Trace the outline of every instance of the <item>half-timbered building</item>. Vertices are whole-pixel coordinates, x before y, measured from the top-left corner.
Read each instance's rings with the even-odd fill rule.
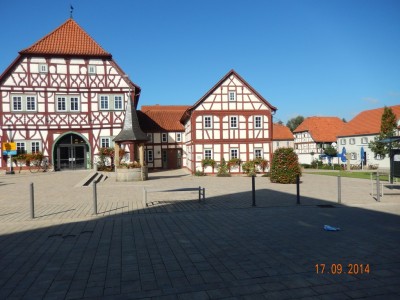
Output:
[[[223,159],[228,160],[236,158],[242,161],[248,161],[257,158],[263,158],[270,161],[272,153],[272,133],[273,115],[276,109],[239,75],[232,69],[202,97],[186,111],[181,121],[185,128],[186,167],[192,172],[202,169],[201,163],[203,159],[213,159],[219,163]],[[209,173],[214,171],[211,167],[207,167],[204,172]],[[239,168],[231,172],[240,172]]]
[[[124,119],[126,101],[132,98],[134,108],[137,106],[140,88],[128,79],[109,53],[100,46],[71,18],[30,47],[20,51],[18,56],[0,77],[0,112],[1,142],[14,141],[19,152],[42,152],[49,157],[56,169],[81,169],[90,168],[94,157],[100,147],[113,147],[112,140],[120,132]],[[0,163],[2,169],[6,168],[7,158],[2,156]]]
[[[315,116],[306,118],[294,131],[294,138],[295,151],[298,156],[300,163],[309,164],[315,159],[319,159],[320,155],[324,153],[324,149],[336,142],[337,135],[345,124],[339,117],[317,117]]]

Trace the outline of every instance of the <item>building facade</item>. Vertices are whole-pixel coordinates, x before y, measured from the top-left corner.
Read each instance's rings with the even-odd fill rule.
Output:
[[[30,153],[41,152],[48,157],[57,170],[90,168],[100,147],[111,147],[113,138],[118,134],[122,127],[127,99],[131,96],[134,107],[137,103],[141,89],[131,82],[112,58],[111,54],[102,49],[73,19],[68,19],[66,22],[27,49],[20,51],[19,55],[0,77],[0,114],[1,142],[12,141],[16,143],[17,151]],[[0,158],[0,166],[3,170],[7,165],[7,157]]]
[[[275,123],[273,125],[273,152],[278,149],[281,148],[293,148],[294,150],[294,136],[293,134],[287,126],[281,124]]]
[[[186,166],[192,173],[202,169],[202,159],[212,159],[219,163],[223,160],[238,159],[244,162],[258,158],[262,158],[270,161],[272,154],[272,145],[273,115],[276,109],[242,78],[232,69],[226,75],[192,106],[186,111],[181,120],[185,130],[184,140],[186,152]],[[209,174],[216,171],[209,165],[204,171]],[[241,172],[240,167],[237,167],[230,172]]]
[[[384,108],[380,108],[363,111],[356,115],[352,120],[345,124],[341,131],[338,132],[337,143],[339,152],[343,152],[343,148],[350,158],[349,165],[355,165],[364,168],[372,167],[373,168],[381,168],[388,169],[390,165],[390,161],[388,156],[382,157],[373,153],[369,147],[369,142],[374,141],[375,137],[379,135],[381,124],[381,120]],[[390,106],[397,119],[397,129],[396,136],[400,136],[400,105]]]
[[[320,159],[320,155],[324,153],[325,148],[332,145],[332,143],[336,143],[337,135],[345,123],[337,117],[307,117],[294,131],[294,141],[295,151],[298,156],[300,164],[310,164],[315,159]]]

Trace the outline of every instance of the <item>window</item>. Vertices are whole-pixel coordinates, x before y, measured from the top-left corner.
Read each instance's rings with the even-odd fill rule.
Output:
[[[236,101],[236,92],[234,91],[229,91],[229,101]]]
[[[354,145],[355,143],[355,138],[350,138],[349,143],[349,144]]]
[[[108,110],[109,108],[109,97],[105,95],[101,95],[103,96],[100,96],[100,109],[103,110]]]
[[[176,140],[177,142],[181,142],[182,138],[182,134],[181,133],[177,133],[176,136]]]
[[[257,128],[262,128],[262,117],[260,116],[255,116],[254,119],[254,127]]]
[[[66,111],[66,97],[57,97],[57,111]]]
[[[16,142],[16,145],[17,155],[20,154],[26,153],[26,151],[25,142]]]
[[[263,158],[263,156],[262,149],[256,149],[255,148],[254,153],[255,158]]]
[[[204,152],[204,159],[212,159],[212,150],[210,149],[205,149]]]
[[[79,98],[77,97],[71,97],[70,100],[70,111],[79,111]]]
[[[147,133],[147,136],[149,140],[147,141],[152,142],[153,142],[152,135],[150,132],[148,135]]]
[[[356,160],[357,158],[357,154],[354,152],[352,152],[351,155],[351,160]]]
[[[27,96],[26,99],[26,110],[29,111],[36,111],[36,98],[33,96]]]
[[[123,110],[124,108],[124,95],[122,94],[103,94],[99,95],[99,109],[102,110]]]
[[[32,141],[31,144],[31,153],[36,153],[40,152],[40,142],[36,141]]]
[[[231,116],[230,119],[230,127],[233,128],[237,128],[238,126],[237,121],[237,117],[235,116]]]
[[[168,140],[168,138],[167,133],[162,133],[162,142],[167,142]]]
[[[153,162],[153,150],[147,150],[147,156],[146,154],[147,162]]]
[[[361,143],[364,144],[368,144],[368,138],[367,137],[363,137],[362,139],[361,137]]]
[[[42,73],[46,73],[48,72],[48,68],[47,64],[40,64],[39,67],[39,72]]]
[[[211,116],[205,116],[204,119],[204,128],[212,128],[212,120]]]
[[[239,158],[239,153],[238,149],[230,149],[230,159],[234,159]]]
[[[37,111],[36,99],[36,96],[32,95],[16,95],[12,96],[12,111],[25,112]]]
[[[346,139],[341,139],[340,142],[341,145],[346,145]]]
[[[123,108],[123,99],[121,95],[117,95],[119,96],[114,96],[114,109],[117,110],[122,110]]]
[[[110,146],[110,138],[108,137],[104,137],[100,138],[100,147],[105,148],[109,148]]]
[[[97,69],[95,65],[89,65],[88,69],[88,73],[91,74],[96,74]]]
[[[13,111],[22,111],[22,97],[18,96],[14,96],[13,99]]]

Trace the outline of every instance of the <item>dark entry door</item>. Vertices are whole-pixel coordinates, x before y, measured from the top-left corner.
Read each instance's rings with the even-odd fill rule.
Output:
[[[182,161],[182,154],[181,149],[166,149],[168,150],[163,150],[163,158],[162,156],[163,163],[163,167],[169,169],[174,169],[181,168],[182,164],[181,159]]]
[[[76,169],[85,169],[85,161],[86,153],[84,145],[60,145],[57,150],[58,152],[58,170],[69,169],[73,170]]]
[[[58,141],[56,147],[56,154],[55,165],[58,170],[65,170],[86,169],[86,159],[88,146],[81,136],[74,134],[68,134]]]

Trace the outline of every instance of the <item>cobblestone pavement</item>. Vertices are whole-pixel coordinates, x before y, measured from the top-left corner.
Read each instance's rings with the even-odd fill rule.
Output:
[[[296,204],[296,186],[272,184],[267,178],[255,177],[256,193],[256,207],[252,207],[251,178],[243,177],[222,178],[190,176],[182,170],[151,173],[147,182],[117,183],[112,175],[104,182],[97,184],[98,214],[93,216],[93,186],[81,186],[92,173],[84,171],[30,174],[0,175],[0,299],[199,299],[399,299],[400,295],[400,193],[393,189],[378,202],[370,195],[371,183],[367,180],[341,178],[341,204],[338,204],[337,178],[305,174],[300,185],[301,205]],[[35,219],[30,218],[30,183],[34,184],[35,206]],[[206,201],[198,201],[198,186],[205,187]],[[322,230],[325,224],[341,227],[342,231],[330,232]]]

